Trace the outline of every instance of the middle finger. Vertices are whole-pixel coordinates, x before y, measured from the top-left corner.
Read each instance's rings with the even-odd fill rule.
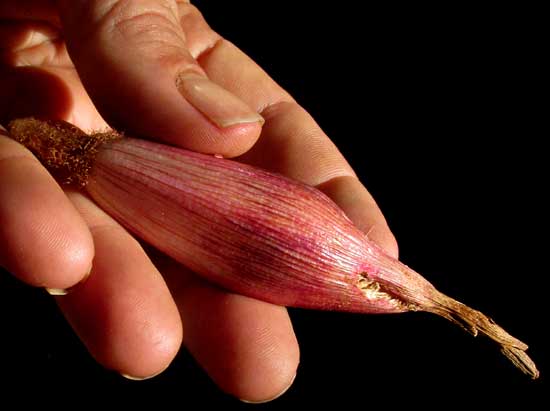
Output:
[[[93,269],[87,281],[73,288],[68,295],[57,297],[57,301],[63,312],[92,355],[104,366],[125,375],[141,379],[156,375],[168,366],[180,348],[182,336],[181,322],[176,306],[162,277],[138,243],[120,226],[85,197],[77,193],[69,193],[70,198],[89,226],[93,236],[96,250]]]

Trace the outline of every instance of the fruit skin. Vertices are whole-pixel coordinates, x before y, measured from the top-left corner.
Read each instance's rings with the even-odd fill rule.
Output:
[[[381,289],[378,276],[385,272],[377,267],[390,259],[361,232],[329,198],[317,189],[279,175],[233,161],[179,149],[142,140],[127,138],[103,145],[94,161],[86,189],[91,196],[102,208],[141,238],[213,282],[234,291],[280,305],[319,309],[376,313],[395,313],[409,310],[409,306]]]

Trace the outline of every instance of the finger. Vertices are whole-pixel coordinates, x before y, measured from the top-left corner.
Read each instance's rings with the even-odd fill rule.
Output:
[[[0,122],[6,123],[17,117],[36,116],[63,119],[76,125],[85,130],[104,130],[108,126],[100,117],[85,91],[69,58],[60,31],[47,24],[40,22],[12,22],[10,23],[0,23],[0,53],[2,65],[0,69],[0,88],[5,98],[0,100]]]
[[[94,358],[106,367],[134,379],[143,379],[156,375],[168,366],[181,346],[182,333],[181,322],[176,306],[166,285],[161,276],[137,242],[113,220],[82,195],[72,192],[69,197],[84,217],[92,232],[96,248],[93,270],[88,280],[76,287],[66,296],[58,297],[57,301],[65,315]]]
[[[37,47],[46,42],[50,42],[55,39],[60,37],[59,31],[47,23],[28,21],[18,21],[2,20],[0,23],[0,51],[4,52],[8,51],[15,52],[21,49],[29,49]]]
[[[212,286],[185,271],[182,267],[164,261],[161,269],[170,286],[179,308],[183,321],[185,344],[196,359],[220,388],[226,392],[248,402],[265,402],[278,397],[288,389],[295,377],[299,360],[299,348],[286,309],[246,297],[230,293]]]
[[[32,285],[54,289],[68,289],[86,277],[90,270],[94,252],[93,243],[90,233],[81,217],[68,200],[59,186],[28,150],[4,135],[0,135],[0,245],[0,264],[22,280]]]
[[[398,245],[394,235],[391,231],[385,218],[375,200],[362,183],[356,177],[344,176],[337,178],[333,178],[319,185],[317,187],[334,200],[338,205],[356,225],[360,229],[367,234],[369,238],[385,249],[388,254],[398,259],[399,252]]]
[[[336,147],[304,109],[293,102],[272,104],[263,113],[266,119],[263,134],[257,145],[242,157],[243,161],[262,166],[317,187],[334,200],[357,226],[368,234],[369,238],[376,242],[392,255],[397,257],[398,253],[397,243],[381,211],[373,198],[356,176],[352,169]]]
[[[237,97],[208,79],[187,48],[186,38],[179,25],[178,8],[175,1],[140,0],[136,1],[85,1],[59,0],[58,3],[70,54],[86,88],[102,114],[111,124],[142,135],[159,137],[166,141],[199,151],[234,156],[246,151],[256,140],[259,135],[263,119]]]
[[[304,109],[293,102],[272,104],[263,113],[266,119],[262,136],[255,147],[242,157],[243,161],[265,167],[317,187],[334,200],[357,226],[368,234],[369,238],[378,243],[396,258],[398,254],[397,243],[380,209],[373,198],[356,176],[352,169],[336,147]]]
[[[261,112],[266,122],[259,140],[240,160],[269,169],[318,187],[331,197],[347,214],[353,221],[391,254],[397,256],[398,251],[397,244],[382,213],[372,197],[357,179],[352,169],[336,147],[306,111],[301,107],[258,66],[230,42],[218,39],[211,31],[198,12],[189,5],[180,5],[180,14],[186,16],[181,24],[189,40],[189,48],[209,77],[244,100],[252,107]],[[186,30],[187,26],[192,28],[194,35]]]
[[[32,67],[15,67],[11,68],[0,69],[0,87],[5,98],[0,99],[0,121],[5,123],[17,118],[32,116],[36,117],[62,119],[75,125],[87,132],[101,130],[108,128],[105,122],[99,115],[82,86],[74,69],[61,67],[36,68]]]

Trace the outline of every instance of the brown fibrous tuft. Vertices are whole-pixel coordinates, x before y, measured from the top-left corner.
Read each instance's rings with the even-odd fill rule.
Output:
[[[120,134],[114,131],[89,135],[75,126],[62,120],[40,120],[33,118],[25,118],[12,121],[8,126],[8,130],[13,139],[27,147],[48,169],[60,183],[83,187],[87,184],[89,173],[100,146],[107,142],[121,138]]]

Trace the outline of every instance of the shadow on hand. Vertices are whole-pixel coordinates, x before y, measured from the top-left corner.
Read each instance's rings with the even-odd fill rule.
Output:
[[[0,124],[6,124],[14,118],[30,116],[58,119],[66,118],[73,104],[72,97],[65,83],[57,76],[42,69],[33,67],[14,67],[12,68],[0,68],[0,87],[3,97],[0,101]]]

